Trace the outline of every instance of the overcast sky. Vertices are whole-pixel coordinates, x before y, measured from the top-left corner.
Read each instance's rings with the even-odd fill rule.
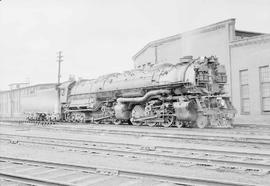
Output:
[[[236,29],[270,33],[270,0],[265,0],[1,0],[0,5],[0,90],[8,89],[8,84],[30,80],[30,84],[57,82],[57,72],[56,51],[63,50],[64,60],[62,67],[62,81],[67,80],[70,73],[77,77],[90,78],[95,78],[101,75],[114,72],[120,72],[133,68],[132,56],[149,42],[158,39],[183,32],[231,18],[236,18]]]

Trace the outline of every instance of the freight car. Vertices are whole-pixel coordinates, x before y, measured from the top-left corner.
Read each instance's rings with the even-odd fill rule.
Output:
[[[117,125],[126,122],[135,125],[161,126],[166,127],[174,126],[181,127],[185,126],[202,128],[207,127],[230,127],[236,112],[230,101],[229,97],[225,96],[224,87],[227,81],[226,71],[223,65],[220,65],[216,57],[211,56],[197,59],[192,59],[191,57],[183,58],[181,63],[175,64],[164,64],[156,65],[143,69],[136,69],[122,73],[115,73],[99,77],[98,79],[65,82],[58,86],[59,95],[60,99],[58,107],[58,115],[54,112],[41,112],[37,110],[28,114],[27,119],[34,120],[59,120],[73,122],[113,123]]]

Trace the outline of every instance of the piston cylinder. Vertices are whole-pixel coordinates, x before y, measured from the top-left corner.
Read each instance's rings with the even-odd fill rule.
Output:
[[[126,104],[120,103],[119,102],[114,106],[115,116],[117,119],[128,120],[130,118],[131,112],[132,111],[128,110],[128,106]]]

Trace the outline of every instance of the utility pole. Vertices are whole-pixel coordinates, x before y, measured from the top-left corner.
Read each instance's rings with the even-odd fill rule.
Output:
[[[56,54],[58,54],[57,58],[58,66],[58,86],[60,84],[61,72],[61,63],[63,60],[62,51],[60,51]]]
[[[57,83],[58,81],[57,88],[58,98],[57,102],[58,100],[57,104],[58,108],[57,109],[59,110],[57,110],[59,114],[60,119],[62,118],[61,113],[61,109],[60,94],[60,89],[59,85],[60,86],[61,70],[61,62],[63,62],[62,50],[61,52],[60,50],[57,54],[58,70],[58,79]]]

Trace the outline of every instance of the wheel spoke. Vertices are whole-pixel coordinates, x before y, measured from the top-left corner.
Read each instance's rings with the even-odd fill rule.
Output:
[[[162,126],[167,128],[168,127],[172,126],[173,125],[175,120],[175,116],[171,115],[167,115],[169,116],[164,116],[163,118],[163,122],[161,124]],[[170,112],[169,114],[171,114]]]

